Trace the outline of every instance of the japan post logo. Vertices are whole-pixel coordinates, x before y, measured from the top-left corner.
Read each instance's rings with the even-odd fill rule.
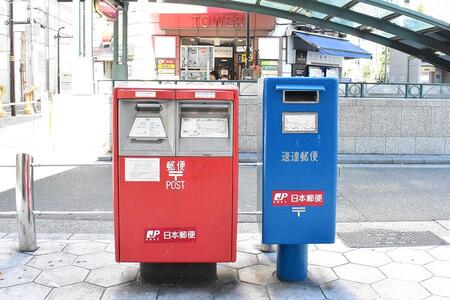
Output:
[[[186,166],[186,162],[183,160],[178,162],[174,161],[168,161],[166,164],[166,169],[168,173],[168,177],[174,179],[172,180],[166,180],[166,190],[184,190],[185,188],[185,180],[181,180],[183,179]]]
[[[160,230],[147,230],[146,232],[146,236],[145,240],[148,241],[154,241],[159,240]]]
[[[281,201],[288,197],[288,193],[275,193],[274,196],[273,201]]]

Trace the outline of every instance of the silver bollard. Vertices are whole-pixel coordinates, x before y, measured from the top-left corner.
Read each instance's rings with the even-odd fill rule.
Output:
[[[37,249],[35,224],[35,220],[33,211],[34,209],[34,193],[33,170],[32,163],[33,159],[31,155],[22,153],[18,153],[16,156],[16,203],[18,226],[19,251],[23,252],[34,251]]]

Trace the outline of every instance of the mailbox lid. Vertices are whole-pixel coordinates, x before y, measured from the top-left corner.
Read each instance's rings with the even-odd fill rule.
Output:
[[[271,78],[265,80],[263,95],[263,149],[262,153],[263,165],[262,179],[263,223],[263,242],[269,244],[294,244],[334,242],[336,213],[337,155],[337,80],[329,78]],[[286,101],[285,91],[304,91],[306,101]],[[315,91],[318,99],[313,100]],[[292,93],[299,95],[303,93]]]

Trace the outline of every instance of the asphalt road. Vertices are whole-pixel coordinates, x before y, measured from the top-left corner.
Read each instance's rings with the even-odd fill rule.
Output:
[[[359,165],[347,165],[343,166],[338,186],[338,200],[337,219],[342,222],[363,221],[422,221],[450,219],[450,166],[443,166]],[[100,166],[80,167],[64,171],[35,181],[35,209],[39,210],[76,211],[112,211],[112,203],[111,166]],[[256,167],[240,167],[239,206],[240,211],[256,211]],[[10,211],[15,209],[15,191],[12,187],[0,193],[0,211]],[[240,221],[254,221],[255,217],[241,216]],[[0,169],[0,177],[7,175]]]

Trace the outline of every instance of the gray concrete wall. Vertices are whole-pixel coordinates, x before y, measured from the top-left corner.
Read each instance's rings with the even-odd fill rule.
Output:
[[[401,98],[397,99],[341,98],[339,113],[339,152],[345,154],[450,154],[450,100],[434,99],[425,100],[405,99]],[[240,103],[240,152],[256,152],[257,146],[257,135],[258,131],[257,124],[259,109],[257,97],[253,96],[241,96]]]
[[[377,99],[341,98],[340,102],[339,121],[339,153],[358,154],[450,154],[450,100],[422,99],[418,100],[410,99]]]

